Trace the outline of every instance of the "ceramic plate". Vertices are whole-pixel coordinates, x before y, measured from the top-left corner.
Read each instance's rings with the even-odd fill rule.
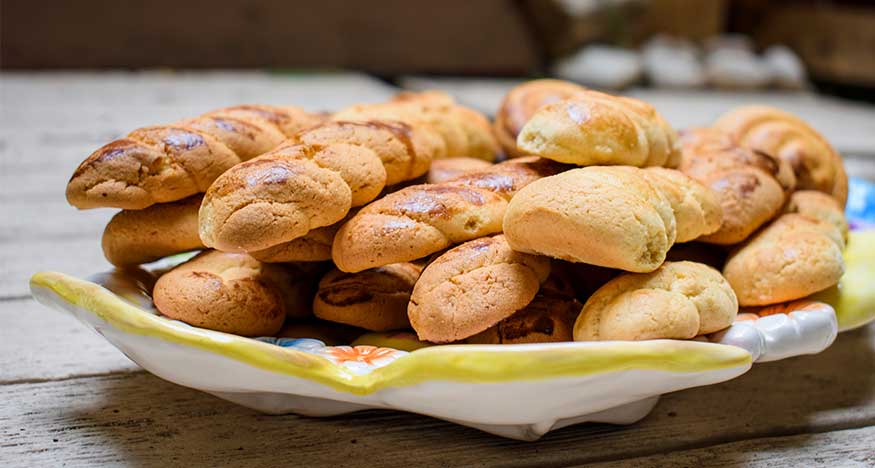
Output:
[[[327,346],[317,339],[246,338],[191,326],[160,316],[150,302],[148,273],[138,270],[100,274],[87,281],[52,272],[37,273],[30,282],[33,295],[40,303],[71,314],[104,337],[143,368],[164,379],[204,391],[233,402],[268,413],[297,413],[314,416],[334,415],[370,408],[394,409],[428,415],[514,439],[535,440],[552,429],[583,422],[632,423],[646,416],[663,393],[725,381],[745,373],[754,361],[761,362],[820,352],[832,343],[838,331],[860,326],[875,318],[875,231],[857,223],[846,252],[847,272],[838,287],[805,301],[747,311],[726,331],[692,341],[673,340],[505,345],[451,345],[422,347],[403,334],[366,334],[352,346]],[[848,215],[856,199],[853,190]]]

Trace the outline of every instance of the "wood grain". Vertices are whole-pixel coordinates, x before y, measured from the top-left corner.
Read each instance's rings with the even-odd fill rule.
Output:
[[[379,410],[325,419],[284,416],[266,416],[141,373],[82,378],[5,386],[5,403],[0,406],[0,427],[4,428],[3,441],[12,456],[38,465],[61,459],[73,466],[123,462],[147,466],[168,463],[213,466],[233,461],[236,466],[299,464],[314,466],[357,466],[364,460],[373,467],[406,466],[414,459],[417,466],[565,466],[716,446],[740,440],[844,430],[875,425],[875,327],[844,334],[832,348],[822,354],[756,366],[750,373],[724,384],[688,390],[664,397],[653,413],[637,425],[626,427],[592,424],[557,430],[536,443],[515,442],[424,417]]]
[[[793,468],[805,466],[846,467],[875,467],[875,451],[872,446],[875,439],[875,427],[870,427],[825,433],[803,434],[784,437],[770,437],[724,444],[711,447],[596,464],[586,465],[593,468],[603,468],[637,466],[657,467],[697,467],[702,468],[735,466],[785,468]]]

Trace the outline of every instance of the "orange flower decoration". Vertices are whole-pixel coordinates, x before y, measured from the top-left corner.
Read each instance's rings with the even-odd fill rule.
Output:
[[[397,351],[390,348],[385,348],[367,345],[354,346],[356,347],[344,346],[339,346],[326,348],[325,352],[333,357],[339,365],[347,362],[360,362],[373,365],[376,360],[393,356]]]

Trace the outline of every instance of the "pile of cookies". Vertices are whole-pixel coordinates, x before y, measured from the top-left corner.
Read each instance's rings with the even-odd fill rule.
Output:
[[[67,200],[77,208],[121,208],[105,228],[102,246],[109,262],[125,268],[187,251],[203,252],[160,276],[152,295],[161,314],[196,326],[247,336],[309,337],[348,342],[361,333],[411,329],[424,342],[510,343],[605,340],[690,339],[729,327],[741,307],[769,305],[801,298],[835,285],[845,270],[842,257],[848,229],[843,214],[848,182],[840,157],[824,138],[799,118],[774,108],[751,106],[732,110],[709,126],[676,133],[652,106],[635,99],[604,94],[559,80],[536,80],[517,86],[504,99],[493,122],[440,92],[404,93],[385,103],[354,106],[331,114],[313,114],[293,107],[241,106],[222,109],[171,124],[142,128],[93,152],[76,170],[67,187]]]

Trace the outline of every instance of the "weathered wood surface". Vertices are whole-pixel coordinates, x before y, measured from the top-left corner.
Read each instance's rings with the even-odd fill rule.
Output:
[[[872,432],[851,432],[843,443],[844,430],[875,426],[875,327],[845,334],[824,354],[756,366],[752,371],[732,382],[666,395],[651,415],[635,426],[583,425],[555,431],[536,443],[515,442],[425,417],[382,411],[374,411],[325,419],[262,415],[196,391],[170,384],[144,373],[124,374],[6,385],[0,412],[0,446],[9,458],[42,466],[62,459],[70,466],[116,463],[149,466],[165,464],[216,466],[232,461],[239,466],[289,465],[312,466],[566,466],[677,452],[680,461],[711,457],[715,459],[748,456],[747,447],[772,447],[761,438],[797,436],[775,447],[800,447],[797,464],[814,465],[822,444],[852,450],[847,453],[833,453],[831,461],[842,455],[859,459],[873,455],[858,439]],[[829,440],[811,436],[826,432],[836,434]],[[749,461],[772,462],[762,456]]]
[[[558,430],[536,443],[514,442],[425,417],[391,412],[370,412],[325,419],[262,415],[193,390],[170,384],[141,371],[116,349],[69,317],[42,307],[28,298],[27,277],[46,268],[82,276],[108,267],[100,251],[99,236],[112,210],[77,211],[67,206],[62,193],[68,176],[81,159],[100,144],[140,125],[167,122],[215,107],[243,102],[295,103],[311,109],[335,108],[360,100],[383,100],[393,89],[360,76],[333,78],[319,86],[321,77],[307,79],[245,73],[241,74],[118,74],[0,75],[0,220],[0,355],[0,464],[12,466],[70,465],[199,466],[239,465],[244,466],[308,465],[313,466],[572,466],[592,462],[615,464],[718,466],[735,463],[768,466],[871,466],[875,433],[875,326],[845,334],[824,354],[756,366],[750,373],[728,383],[666,395],[650,416],[634,426],[585,425]],[[849,127],[868,125],[851,112]]]

